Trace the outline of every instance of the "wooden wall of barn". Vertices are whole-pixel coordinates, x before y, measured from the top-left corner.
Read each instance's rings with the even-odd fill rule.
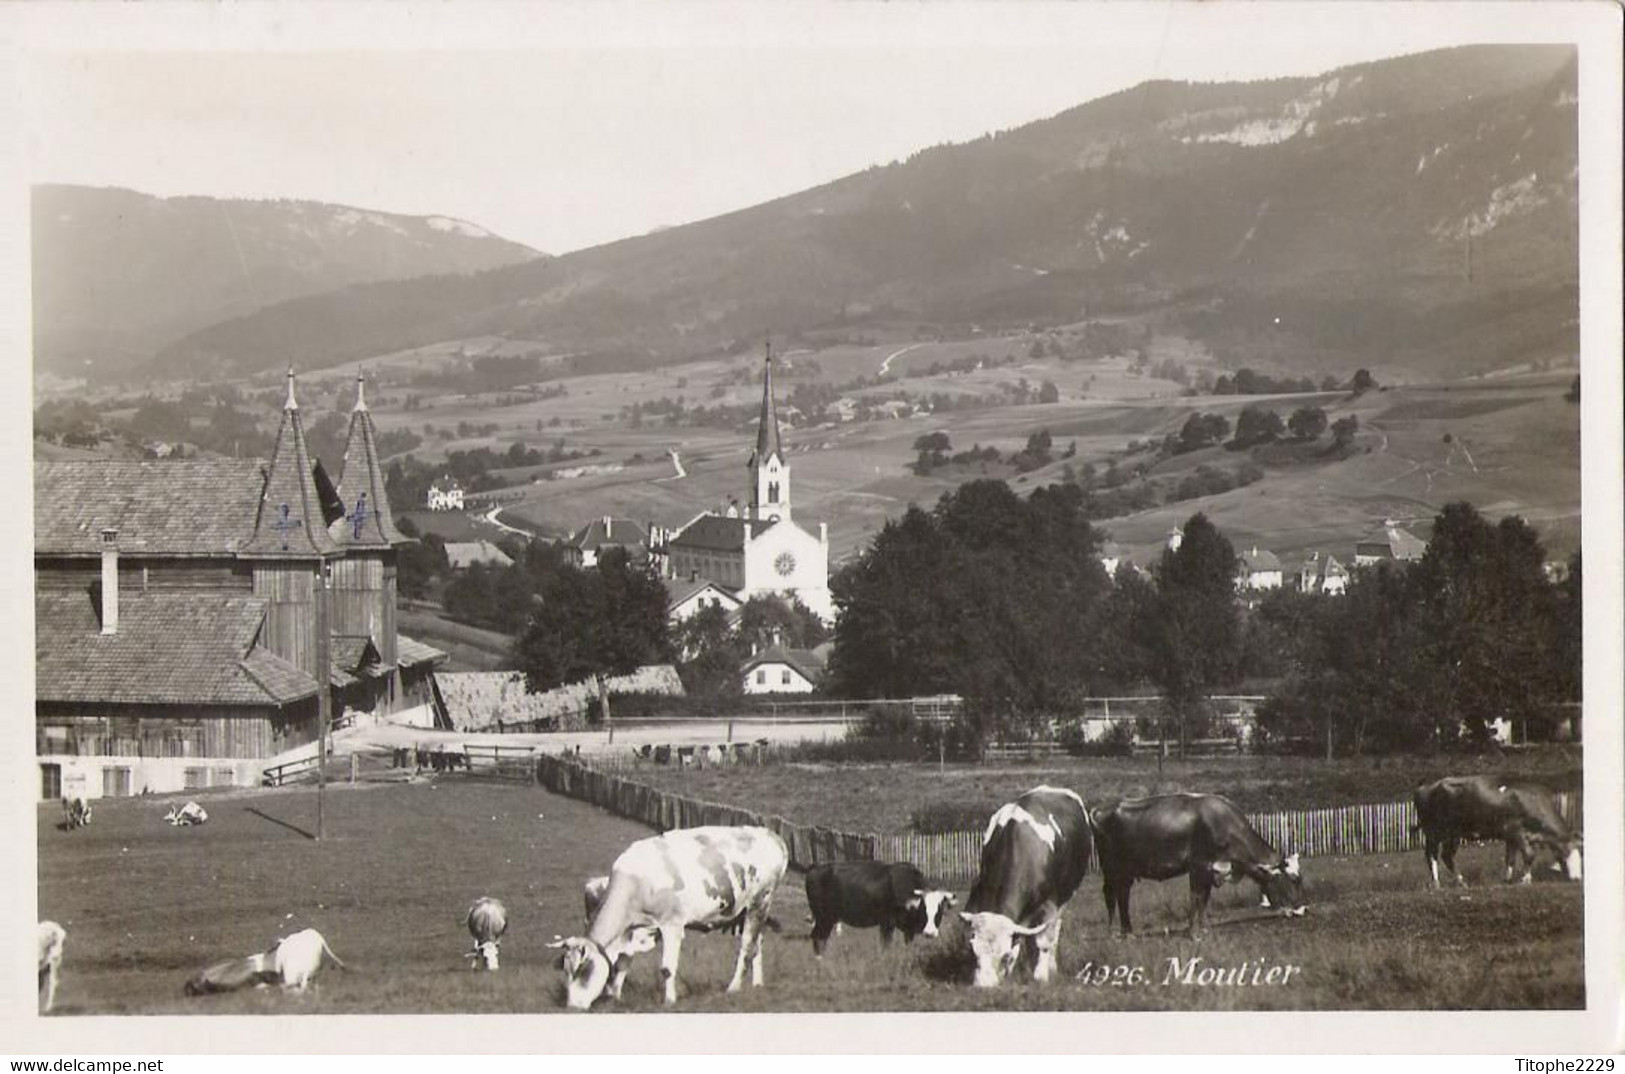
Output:
[[[393,665],[397,658],[396,633],[396,569],[393,552],[352,552],[346,557],[331,564],[331,588],[332,632],[336,635],[366,635],[372,638],[384,662]]]
[[[315,740],[319,731],[314,700],[283,710],[268,708],[213,708],[197,706],[106,706],[88,712],[89,706],[40,703],[36,719],[36,753],[40,755],[66,755],[165,758],[209,757],[253,759],[267,757]]]
[[[246,594],[251,591],[253,583],[250,573],[235,560],[218,558],[144,557],[120,555],[119,580],[121,592],[136,593],[151,590],[178,590],[234,592]],[[35,572],[36,586],[42,590],[85,590],[101,581],[101,562],[99,557],[61,557],[37,559]]]
[[[268,601],[266,621],[261,636],[261,645],[321,681],[327,680],[325,668],[318,674],[316,654],[317,623],[314,599],[317,574],[315,561],[257,563],[253,569],[253,593]]]

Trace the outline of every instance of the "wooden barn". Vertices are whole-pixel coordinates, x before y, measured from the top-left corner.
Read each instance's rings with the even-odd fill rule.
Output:
[[[291,374],[281,423],[270,461],[229,459],[56,461],[35,463],[36,745],[43,797],[119,795],[256,783],[270,759],[312,749],[319,734],[319,690],[329,690],[334,718],[340,724],[363,713],[382,716],[431,702],[433,669],[445,654],[396,633],[396,545],[405,540],[394,526],[361,382],[336,486],[309,456]]]

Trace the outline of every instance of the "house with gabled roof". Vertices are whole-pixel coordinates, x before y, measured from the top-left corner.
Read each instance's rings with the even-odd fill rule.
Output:
[[[1284,579],[1280,558],[1272,552],[1255,545],[1240,552],[1237,588],[1249,590],[1266,590],[1280,588]]]
[[[1329,552],[1324,558],[1316,550],[1299,570],[1299,587],[1302,592],[1335,595],[1343,593],[1348,585],[1349,571]]]
[[[1360,566],[1387,561],[1408,562],[1420,560],[1426,551],[1426,542],[1401,527],[1392,519],[1386,519],[1381,526],[1356,542],[1353,565]]]
[[[797,649],[773,645],[759,651],[747,660],[741,670],[743,691],[748,694],[789,693],[812,693],[824,679],[827,662],[823,650]]]
[[[596,566],[600,555],[605,549],[616,548],[626,552],[629,562],[637,564],[647,563],[650,555],[650,528],[631,519],[606,516],[593,520],[569,537],[562,546],[572,563],[579,567],[588,568]]]
[[[319,700],[325,691],[334,717],[392,713],[431,701],[433,669],[446,655],[396,631],[395,546],[403,542],[386,499],[374,430],[359,381],[339,479],[333,484],[309,456],[291,370],[282,420],[269,461],[228,459],[39,461],[34,469],[36,680],[36,747],[43,797],[118,795],[257,783],[269,759],[312,750],[320,732]]]

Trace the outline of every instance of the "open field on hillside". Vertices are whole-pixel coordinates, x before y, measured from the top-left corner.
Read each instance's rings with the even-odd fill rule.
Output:
[[[1396,757],[1326,761],[1297,757],[1238,756],[1166,761],[1160,777],[1154,757],[1086,759],[1068,758],[1042,763],[1002,765],[794,764],[697,769],[644,766],[628,776],[696,799],[723,802],[809,824],[856,832],[900,833],[910,830],[912,813],[922,810],[984,817],[1025,790],[1042,783],[1071,788],[1090,801],[1182,791],[1223,793],[1248,812],[1308,809],[1404,800],[1418,784],[1444,776],[1485,772],[1537,781],[1557,792],[1580,789],[1583,757],[1578,747],[1554,747],[1500,756]]]
[[[397,621],[400,629],[411,637],[445,651],[450,659],[440,670],[451,671],[472,671],[499,670],[512,666],[511,649],[512,639],[506,635],[456,622],[433,612],[401,607],[397,613]]]
[[[328,839],[311,842],[315,800],[310,790],[208,796],[209,825],[179,830],[161,822],[164,799],[106,799],[88,829],[61,832],[53,803],[40,806],[38,819],[41,912],[68,930],[58,1014],[464,1013],[560,1011],[562,990],[547,940],[581,930],[581,884],[647,831],[590,807],[530,787],[484,784],[454,777],[434,782],[331,790],[327,802]],[[973,990],[957,924],[943,938],[883,949],[872,931],[846,930],[821,963],[811,956],[800,876],[787,877],[773,909],[784,930],[765,939],[765,988],[726,995],[736,942],[725,936],[692,936],[684,943],[679,1011],[1259,1009],[1579,1007],[1582,1003],[1582,885],[1544,881],[1524,888],[1481,883],[1496,872],[1498,851],[1474,847],[1462,852],[1470,891],[1427,892],[1419,862],[1384,857],[1311,860],[1306,871],[1307,917],[1287,921],[1259,912],[1251,885],[1228,886],[1214,898],[1212,932],[1199,943],[1163,932],[1183,925],[1184,884],[1141,884],[1135,891],[1136,941],[1108,938],[1094,876],[1068,906],[1059,955],[1061,978],[1047,986],[1019,982],[994,990]],[[216,959],[265,949],[276,936],[318,927],[350,969],[324,968],[316,991],[304,996],[269,990],[190,999],[180,991],[187,976]],[[482,893],[504,899],[512,921],[498,974],[469,972],[462,913]],[[1182,983],[1181,975],[1195,957],[1205,966],[1299,966],[1288,985],[1224,986]],[[634,965],[621,1011],[659,1011],[655,958],[645,954]],[[1085,966],[1141,967],[1146,983],[1132,987],[1090,984],[1074,978]]]

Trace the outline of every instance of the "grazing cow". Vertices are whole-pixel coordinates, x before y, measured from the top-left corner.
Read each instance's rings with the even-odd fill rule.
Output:
[[[508,924],[504,905],[498,900],[488,897],[481,897],[472,904],[466,916],[466,923],[474,942],[474,950],[467,955],[472,960],[482,960],[487,970],[494,971],[499,968],[498,949]]]
[[[1213,888],[1227,880],[1252,879],[1270,905],[1279,908],[1285,916],[1301,916],[1304,911],[1298,854],[1283,857],[1253,829],[1239,809],[1230,800],[1218,795],[1181,793],[1122,801],[1092,814],[1102,873],[1108,927],[1115,917],[1124,937],[1132,934],[1129,906],[1131,888],[1137,879],[1164,880],[1188,874],[1190,887],[1188,932],[1194,937],[1207,925],[1207,903]]]
[[[1582,880],[1582,839],[1564,820],[1551,793],[1536,784],[1500,781],[1490,776],[1446,777],[1413,791],[1417,820],[1411,831],[1424,834],[1424,850],[1434,888],[1440,887],[1438,866],[1441,857],[1461,887],[1467,883],[1455,867],[1455,855],[1462,838],[1499,839],[1506,847],[1506,881],[1511,882],[1522,859],[1521,883],[1530,883],[1537,852],[1545,846],[1569,880]]]
[[[891,864],[867,860],[821,864],[809,870],[805,879],[806,894],[814,925],[811,934],[815,956],[821,958],[832,932],[842,923],[858,927],[879,927],[882,943],[889,943],[895,931],[902,931],[907,943],[920,934],[935,938],[948,909],[956,903],[952,892],[928,888],[919,869],[908,863]]]
[[[344,963],[331,951],[322,935],[312,927],[279,939],[268,954],[272,958],[274,973],[284,989],[305,990],[320,967],[324,952],[340,969],[347,969]]]
[[[66,828],[70,830],[88,825],[91,821],[92,809],[91,804],[82,796],[77,795],[64,798],[63,805],[66,816]]]
[[[685,927],[691,924],[717,925],[745,915],[736,967],[728,991],[740,990],[748,966],[754,987],[762,984],[761,940],[773,896],[788,866],[788,851],[776,833],[761,827],[702,827],[676,830],[635,842],[615,861],[603,899],[584,937],[569,937],[548,946],[565,949],[566,997],[569,1007],[586,1010],[609,987],[620,950],[640,928],[658,931],[666,1003],[676,1002],[678,964]]]
[[[164,819],[173,826],[191,826],[200,825],[207,822],[208,814],[196,801],[189,801],[179,808],[171,808],[166,814]]]
[[[65,928],[53,921],[45,920],[38,922],[37,930],[38,952],[38,977],[39,1009],[41,1013],[47,1013],[53,1008],[66,934]]]
[[[608,888],[610,877],[605,875],[591,878],[584,884],[583,895],[586,922],[589,928]],[[688,931],[699,933],[717,932],[729,935],[738,935],[742,933],[744,922],[744,910],[732,919],[718,924],[694,922],[685,926]],[[780,922],[769,914],[764,924],[767,930],[776,933],[782,930]]]
[[[984,838],[979,872],[961,917],[968,925],[970,943],[976,962],[974,982],[977,987],[994,987],[1013,970],[1024,947],[1032,952],[1034,981],[1048,981],[1056,968],[1055,951],[1061,929],[1061,910],[1087,873],[1093,852],[1092,834],[1083,800],[1071,790],[1041,786],[1000,807],[990,819]]]
[[[186,995],[196,995],[234,991],[247,987],[264,987],[279,980],[272,953],[260,953],[244,957],[229,959],[210,965],[188,980],[183,988]]]

